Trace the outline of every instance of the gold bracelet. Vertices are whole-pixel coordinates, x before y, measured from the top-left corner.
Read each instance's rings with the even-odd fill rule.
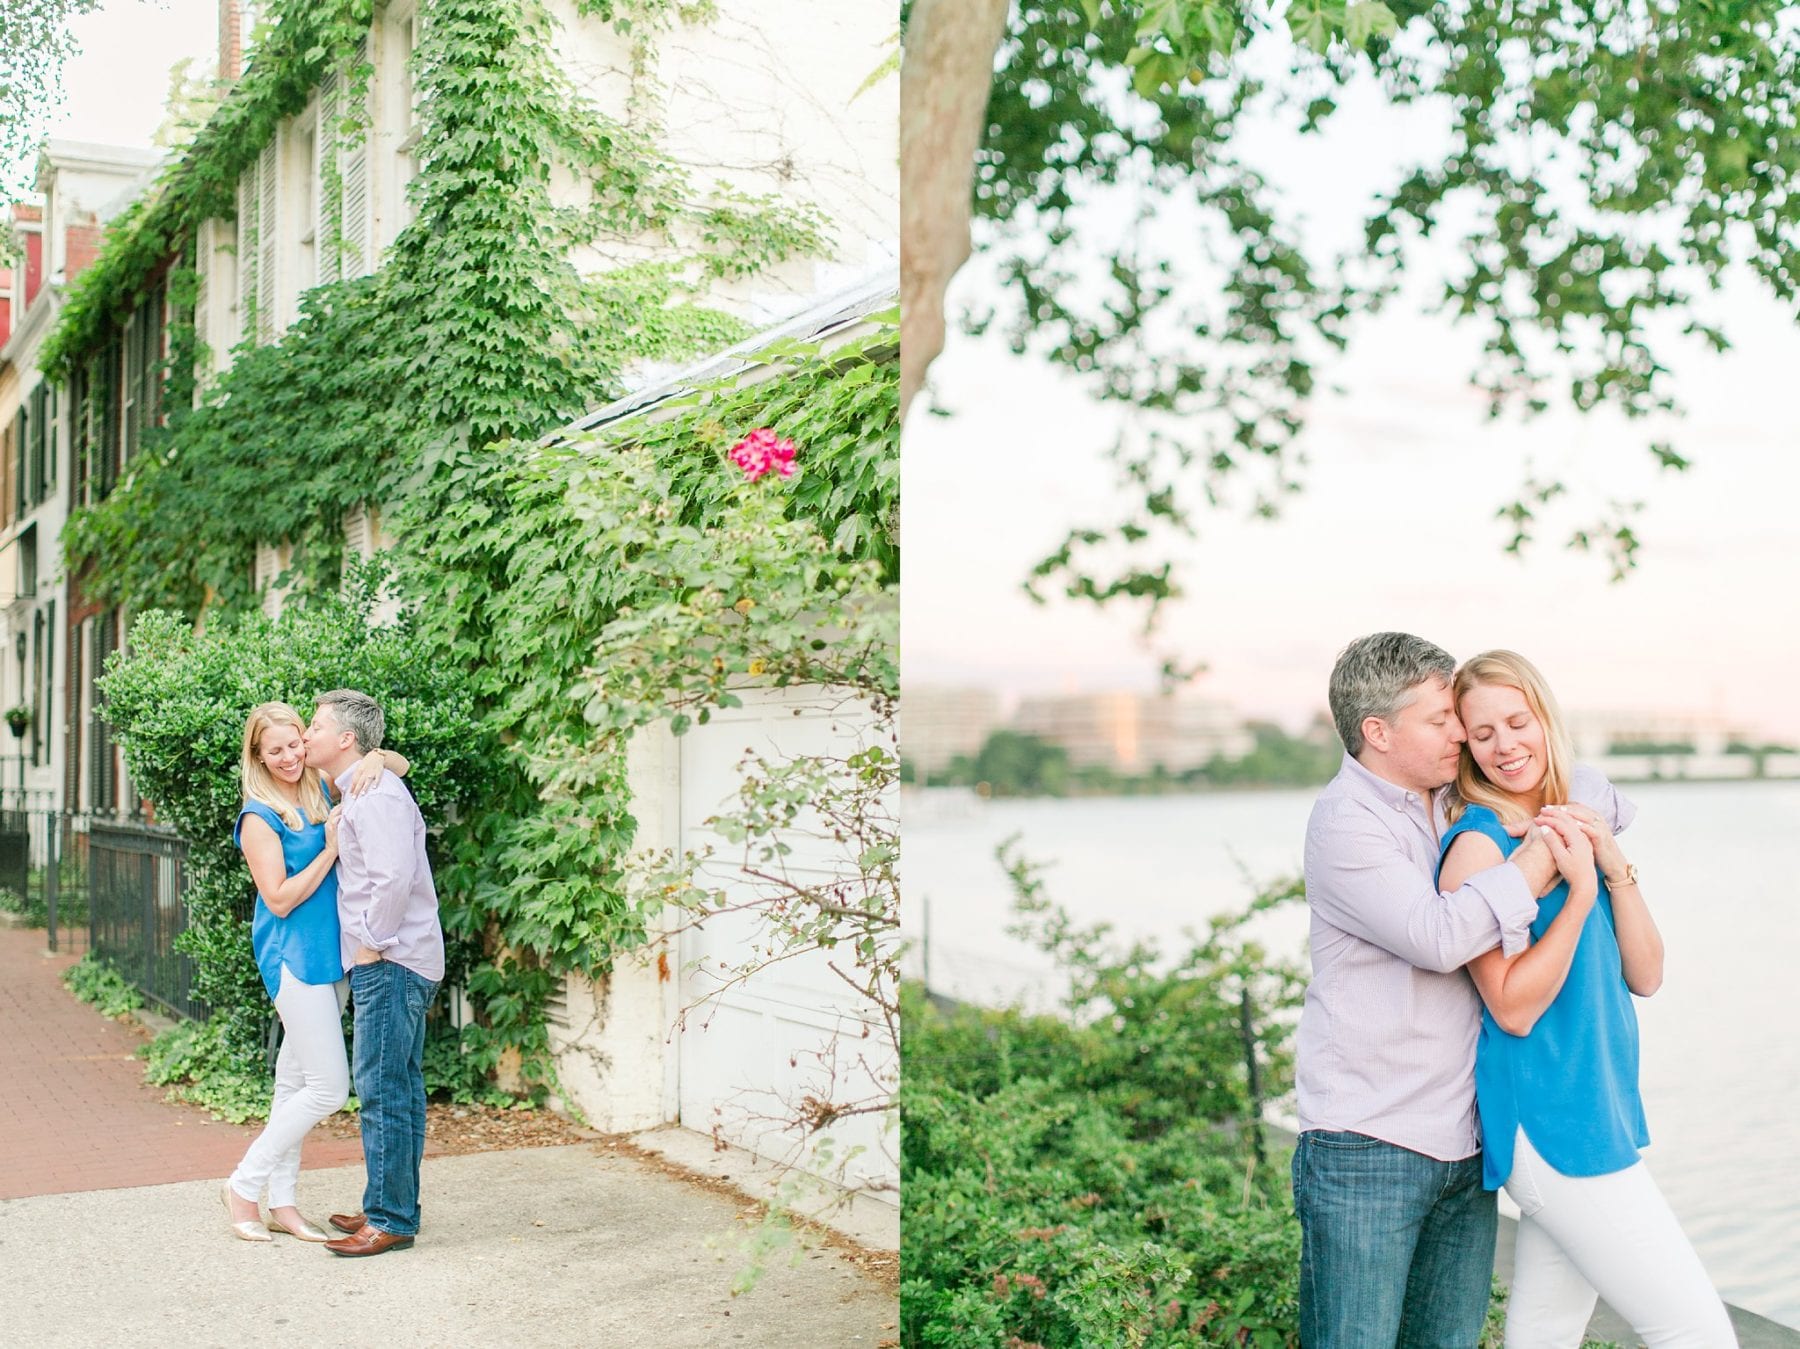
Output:
[[[1628,862],[1624,876],[1616,880],[1610,877],[1606,878],[1609,889],[1616,890],[1622,887],[1638,885],[1638,869],[1636,865]]]

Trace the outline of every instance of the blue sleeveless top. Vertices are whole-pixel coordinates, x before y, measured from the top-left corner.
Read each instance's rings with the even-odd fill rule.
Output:
[[[1484,1188],[1497,1190],[1512,1173],[1516,1131],[1520,1126],[1544,1160],[1566,1176],[1593,1176],[1622,1171],[1639,1160],[1638,1150],[1650,1143],[1639,1090],[1639,1037],[1635,1010],[1623,976],[1609,889],[1600,875],[1597,901],[1583,926],[1567,978],[1555,999],[1524,1038],[1505,1033],[1484,1005],[1476,1058],[1476,1093],[1484,1140]],[[1456,835],[1475,831],[1494,841],[1506,858],[1523,842],[1508,835],[1497,815],[1488,807],[1472,804],[1442,838],[1439,865]],[[1568,898],[1569,886],[1565,880],[1541,900],[1529,931],[1533,942],[1539,941]]]
[[[343,977],[338,910],[338,873],[333,865],[310,896],[284,917],[274,915],[259,892],[252,919],[252,944],[258,968],[271,1000],[277,995],[283,963],[303,984],[332,984]],[[306,823],[298,831],[288,827],[274,810],[256,801],[244,804],[234,828],[234,841],[240,847],[244,817],[254,814],[268,824],[281,842],[286,876],[296,876],[321,855],[325,845],[325,824]],[[332,799],[329,785],[325,786],[327,801]]]

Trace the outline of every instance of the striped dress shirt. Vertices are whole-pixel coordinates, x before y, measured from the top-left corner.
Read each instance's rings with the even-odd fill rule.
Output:
[[[1432,799],[1385,781],[1348,756],[1316,802],[1307,829],[1304,872],[1309,907],[1312,972],[1299,1025],[1297,1045],[1297,1091],[1300,1128],[1359,1132],[1447,1162],[1473,1156],[1482,1144],[1474,1090],[1474,1064],[1481,1003],[1465,963],[1497,944],[1509,955],[1526,948],[1537,905],[1521,872],[1508,862],[1475,874],[1457,891],[1441,895],[1435,883],[1444,820],[1441,791]],[[1636,812],[1599,771],[1577,764],[1571,780],[1571,798],[1594,809],[1617,833]]]

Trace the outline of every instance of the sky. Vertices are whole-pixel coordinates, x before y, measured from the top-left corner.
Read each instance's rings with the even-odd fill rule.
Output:
[[[1194,690],[1298,728],[1319,710],[1332,657],[1350,637],[1388,626],[1418,631],[1458,655],[1510,644],[1539,662],[1570,709],[1699,711],[1722,714],[1772,736],[1800,742],[1800,700],[1782,696],[1800,662],[1800,625],[1790,616],[1800,587],[1800,421],[1791,408],[1800,344],[1795,324],[1750,285],[1732,283],[1712,306],[1738,345],[1722,358],[1666,344],[1689,415],[1671,431],[1695,467],[1680,477],[1651,471],[1647,429],[1601,416],[1490,423],[1467,379],[1478,336],[1399,300],[1359,329],[1351,353],[1328,373],[1349,394],[1316,400],[1305,439],[1305,491],[1272,523],[1224,510],[1202,515],[1200,540],[1175,549],[1187,596],[1170,607],[1154,648],[1140,640],[1136,614],[1061,603],[1037,608],[1019,588],[1028,567],[1114,494],[1100,451],[1116,434],[1119,412],[1094,405],[1062,376],[987,339],[954,333],[932,372],[931,398],[953,415],[927,416],[922,396],[903,437],[903,660],[906,683],[973,684],[1009,692],[1152,687],[1165,649],[1208,665]],[[54,137],[145,147],[162,117],[170,65],[186,55],[209,61],[216,45],[216,0],[115,0],[75,24],[83,49],[65,71],[66,102],[49,127]],[[1305,210],[1311,238],[1339,245],[1361,221],[1360,201],[1388,169],[1376,148],[1433,130],[1354,93],[1337,119],[1337,139],[1296,144],[1267,132],[1261,157],[1270,175]],[[1642,499],[1640,566],[1624,584],[1612,584],[1602,559],[1564,552],[1557,537],[1606,497]],[[1539,543],[1523,562],[1505,555],[1495,511],[1516,489],[1528,466],[1566,477],[1573,503],[1549,518]],[[978,258],[956,278],[951,309],[979,304],[994,280]],[[1129,217],[1133,201],[1097,202],[1097,227]]]
[[[196,58],[196,71],[211,70],[217,50],[217,0],[111,0],[98,11],[75,20],[72,29],[82,49],[64,69],[65,102],[49,121],[50,137],[140,148],[151,147],[151,138],[163,118],[171,65],[185,57]]]
[[[1383,628],[1416,631],[1461,658],[1486,647],[1511,646],[1536,661],[1570,711],[1668,711],[1716,714],[1771,737],[1800,744],[1800,700],[1786,694],[1800,663],[1800,525],[1800,421],[1793,409],[1800,327],[1743,277],[1706,302],[1737,346],[1721,357],[1678,339],[1660,346],[1688,415],[1659,427],[1556,411],[1530,422],[1487,420],[1484,399],[1468,382],[1481,338],[1404,295],[1357,328],[1351,350],[1325,373],[1348,391],[1315,399],[1303,440],[1305,489],[1274,522],[1250,520],[1242,507],[1201,514],[1199,540],[1170,545],[1186,595],[1169,607],[1153,646],[1140,638],[1140,613],[1058,601],[1039,608],[1020,589],[1030,565],[1119,496],[1100,453],[1114,441],[1124,413],[1091,403],[1070,378],[1029,357],[1013,357],[999,333],[977,339],[953,331],[903,437],[903,669],[906,685],[982,686],[1008,693],[1154,688],[1162,651],[1207,664],[1193,691],[1298,729],[1320,710],[1334,654],[1353,637]],[[1354,98],[1337,123],[1343,141],[1299,148],[1269,132],[1261,167],[1306,214],[1308,237],[1337,247],[1359,224],[1369,187],[1386,172],[1378,148],[1433,129],[1401,128],[1394,111]],[[1561,541],[1612,497],[1645,503],[1633,524],[1642,542],[1637,571],[1615,585],[1603,557],[1564,550]],[[1521,560],[1502,551],[1508,532],[1495,516],[1530,471],[1563,477],[1570,492],[1546,514],[1537,545]],[[980,309],[999,284],[979,256],[952,283],[951,310]],[[1694,465],[1685,475],[1659,472],[1645,445],[1666,433]],[[1089,221],[1098,235],[1129,221],[1135,201],[1101,200]]]

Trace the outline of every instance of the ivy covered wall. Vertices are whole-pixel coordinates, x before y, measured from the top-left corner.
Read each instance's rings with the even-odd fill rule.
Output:
[[[771,353],[775,377],[704,391],[680,412],[629,432],[628,457],[609,458],[606,435],[543,449],[535,438],[619,392],[626,369],[716,350],[745,330],[708,298],[789,261],[830,256],[829,203],[709,188],[661,149],[654,74],[657,45],[713,18],[707,7],[651,1],[577,4],[576,22],[607,25],[628,54],[629,98],[618,117],[600,113],[563,68],[560,24],[537,0],[424,0],[409,72],[418,98],[410,217],[371,273],[310,288],[279,341],[241,344],[217,382],[197,389],[193,243],[202,222],[234,216],[243,172],[328,78],[354,109],[379,72],[357,55],[375,17],[368,0],[280,4],[241,84],[164,179],[113,230],[102,258],[79,282],[51,343],[51,366],[66,380],[90,368],[143,288],[165,277],[171,303],[166,425],[150,429],[108,496],[77,508],[63,543],[90,599],[185,617],[240,614],[255,605],[252,562],[258,542],[290,542],[296,600],[337,589],[346,511],[380,502],[396,540],[395,587],[414,617],[417,658],[470,672],[480,721],[503,759],[444,840],[444,917],[475,1016],[462,1048],[483,1069],[516,1055],[530,1079],[550,1076],[540,1008],[563,971],[601,969],[616,951],[644,939],[644,921],[621,897],[619,862],[633,831],[616,739],[590,719],[592,696],[572,697],[604,631],[652,595],[714,596],[719,575],[770,588],[725,599],[761,609],[718,669],[770,669],[752,639],[787,610],[896,582],[897,459],[893,315],[872,320],[873,336],[829,352],[793,346]],[[767,426],[800,445],[802,473],[750,500],[725,451],[751,429]],[[633,689],[643,716],[695,714],[682,690],[641,680]],[[671,527],[699,533],[674,577],[655,543]],[[731,526],[752,500],[791,523],[776,532]],[[746,571],[741,549],[779,538],[793,568],[766,557]],[[369,119],[350,115],[333,134],[369,136]],[[613,269],[585,274],[575,262],[611,254]],[[256,235],[238,216],[239,265]],[[245,1004],[262,996],[236,966]]]

